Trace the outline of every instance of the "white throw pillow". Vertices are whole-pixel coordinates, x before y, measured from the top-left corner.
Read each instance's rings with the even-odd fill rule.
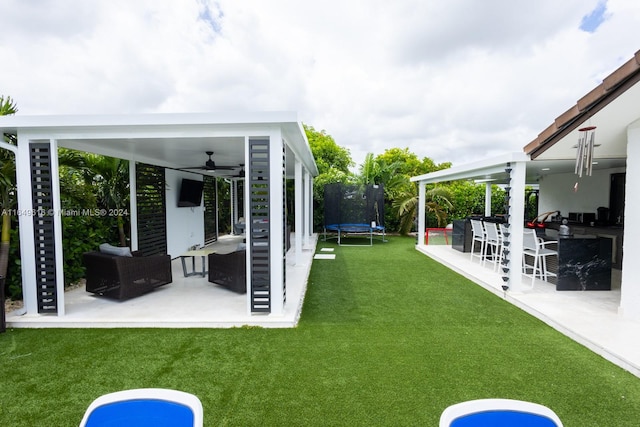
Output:
[[[107,243],[102,243],[99,247],[100,252],[106,254],[119,256],[132,257],[131,250],[127,247],[116,247]]]

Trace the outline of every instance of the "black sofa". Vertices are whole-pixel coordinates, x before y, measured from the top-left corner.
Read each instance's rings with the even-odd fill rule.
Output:
[[[162,255],[144,256],[139,252],[133,252],[131,257],[125,256],[113,255],[95,251],[82,254],[86,272],[86,291],[92,293],[122,300],[133,298],[148,292],[158,287],[172,282],[171,259],[170,255]]]

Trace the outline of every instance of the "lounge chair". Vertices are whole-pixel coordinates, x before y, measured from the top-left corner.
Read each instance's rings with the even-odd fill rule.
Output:
[[[242,294],[246,293],[246,250],[239,250],[226,254],[222,254],[212,253],[208,255],[209,282],[218,284],[234,292]]]
[[[463,402],[447,407],[441,415],[439,427],[471,427],[478,426],[507,427],[516,426],[539,427],[562,427],[563,425],[558,416],[550,409],[542,405],[524,401],[505,399],[481,399]]]
[[[80,424],[80,427],[105,427],[109,426],[128,427],[144,427],[148,426],[161,427],[201,427],[203,423],[203,408],[199,399],[194,395],[181,391],[166,389],[149,388],[120,391],[104,395],[94,400],[87,409]]]

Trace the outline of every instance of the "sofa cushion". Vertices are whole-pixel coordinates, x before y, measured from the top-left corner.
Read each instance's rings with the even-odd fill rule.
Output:
[[[110,255],[123,256],[128,257],[132,257],[132,253],[128,247],[116,247],[107,243],[102,243],[99,247],[100,252]]]

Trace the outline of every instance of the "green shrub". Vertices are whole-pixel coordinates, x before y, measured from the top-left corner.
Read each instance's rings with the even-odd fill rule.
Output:
[[[17,226],[14,226],[10,232],[10,238],[9,259],[7,271],[7,277],[5,283],[5,295],[14,300],[22,298],[21,271],[20,249],[19,238],[19,232]]]
[[[85,276],[85,270],[82,257],[83,253],[98,249],[99,244],[107,242],[113,242],[118,240],[117,233],[117,226],[115,218],[109,217],[79,216],[71,216],[67,217],[62,217],[63,233],[64,281],[66,286],[74,283]]]

